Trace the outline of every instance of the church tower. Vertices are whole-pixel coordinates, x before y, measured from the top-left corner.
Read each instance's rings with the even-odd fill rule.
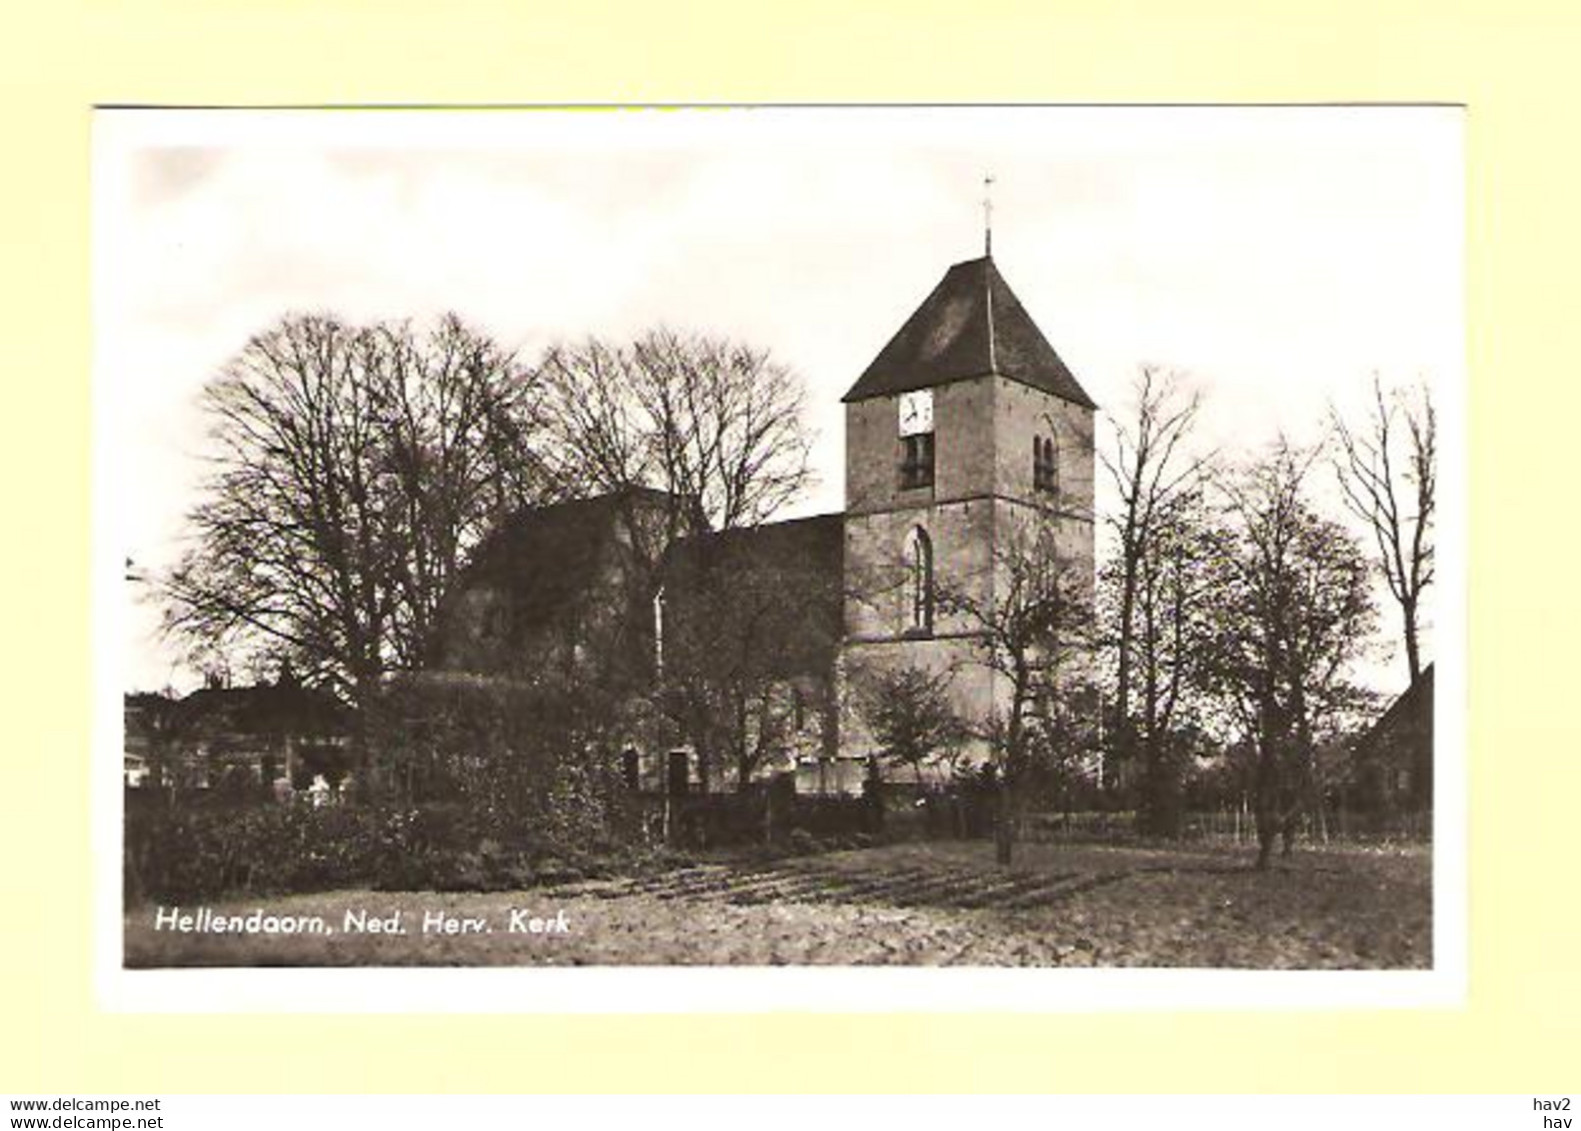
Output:
[[[1033,526],[1052,535],[1060,558],[1090,593],[1093,576],[1094,404],[1006,283],[990,255],[954,265],[846,393],[845,644],[842,661],[847,681],[861,680],[864,673],[911,665],[934,673],[949,671],[957,709],[978,722],[1006,704],[1008,688],[981,664],[980,622],[962,607],[990,608],[1004,585],[1002,564],[1008,543]],[[847,756],[866,754],[872,745],[854,710],[844,719],[842,750]]]

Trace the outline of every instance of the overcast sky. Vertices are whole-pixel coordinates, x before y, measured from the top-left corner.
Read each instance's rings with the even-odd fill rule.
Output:
[[[659,322],[740,337],[767,348],[803,375],[811,391],[819,482],[802,513],[842,507],[842,394],[952,263],[982,254],[984,173],[993,173],[994,260],[1033,317],[1100,407],[1118,407],[1140,363],[1156,362],[1187,372],[1208,391],[1204,438],[1240,450],[1284,430],[1314,438],[1328,402],[1356,403],[1373,374],[1457,389],[1463,360],[1461,115],[1446,109],[1019,109],[191,113],[101,112],[95,120],[95,355],[101,430],[96,450],[116,465],[107,534],[144,569],[168,565],[198,475],[203,430],[192,406],[199,386],[254,333],[288,311],[332,310],[351,320],[427,316],[453,309],[530,358],[556,339],[630,335]],[[151,636],[154,617],[141,610],[123,626],[131,687],[189,686],[191,678]]]

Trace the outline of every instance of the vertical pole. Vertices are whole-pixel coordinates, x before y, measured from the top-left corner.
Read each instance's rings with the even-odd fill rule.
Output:
[[[985,256],[991,257],[992,251],[992,239],[991,224],[992,208],[991,191],[994,180],[993,175],[987,174],[983,180],[985,194],[983,202],[983,207],[985,231]]]

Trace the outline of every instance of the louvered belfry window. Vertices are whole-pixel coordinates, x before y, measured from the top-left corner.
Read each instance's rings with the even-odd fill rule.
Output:
[[[902,460],[900,470],[900,484],[903,489],[907,489],[932,486],[934,482],[934,437],[930,432],[902,437]]]
[[[1058,490],[1057,466],[1054,443],[1051,438],[1036,437],[1033,441],[1033,482],[1035,490],[1053,492]]]

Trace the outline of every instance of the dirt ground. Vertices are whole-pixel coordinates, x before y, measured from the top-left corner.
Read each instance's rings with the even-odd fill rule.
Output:
[[[597,881],[510,893],[452,894],[354,891],[131,909],[125,919],[126,965],[134,967],[289,965],[690,965],[866,964],[1296,968],[1419,968],[1431,965],[1430,855],[1428,849],[1307,848],[1264,874],[1251,871],[1249,850],[1023,845],[1009,872],[994,865],[990,843],[960,842],[892,846],[751,864],[710,863],[640,879]],[[205,908],[220,916],[242,916],[301,917],[299,933],[216,933],[170,927]]]

